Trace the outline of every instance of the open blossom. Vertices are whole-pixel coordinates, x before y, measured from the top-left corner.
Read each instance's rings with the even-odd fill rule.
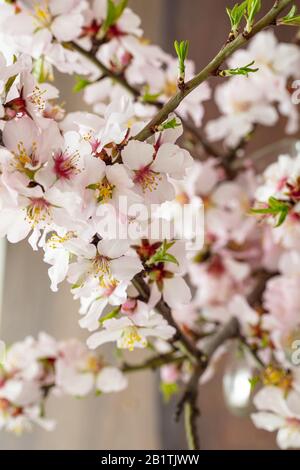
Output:
[[[243,50],[237,51],[229,60],[229,66],[233,68],[238,67],[242,64],[247,64],[255,60],[255,67],[259,68],[259,71],[250,75],[249,80],[254,83],[256,87],[261,89],[269,102],[277,103],[281,114],[287,117],[288,121],[287,128],[287,132],[292,133],[297,132],[299,121],[297,107],[292,103],[290,94],[288,90],[288,79],[292,77],[298,78],[296,71],[298,70],[300,63],[300,54],[298,45],[278,41],[273,31],[263,31],[252,40],[248,48]]]
[[[69,0],[63,3],[53,0],[38,4],[33,1],[27,2],[21,2],[21,11],[9,19],[5,26],[5,32],[17,32],[17,36],[30,36],[36,34],[45,36],[43,41],[50,40],[52,36],[59,41],[69,41],[77,38],[80,34],[82,26],[84,21],[83,12],[87,5],[84,0]]]
[[[246,77],[226,77],[213,94],[221,115],[204,126],[209,141],[224,140],[224,148],[206,141],[199,128],[204,119],[204,104],[212,95],[207,81],[195,88],[186,85],[195,75],[194,62],[185,59],[184,83],[182,63],[142,38],[141,19],[121,0],[21,0],[10,2],[0,1],[0,234],[14,243],[27,238],[33,249],[42,249],[53,292],[65,280],[70,283],[71,295],[80,302],[79,325],[88,331],[87,347],[76,340],[57,341],[45,334],[16,343],[0,358],[0,428],[18,433],[31,428],[33,422],[51,430],[55,423],[44,416],[44,402],[49,395],[69,395],[79,397],[121,391],[128,385],[124,371],[130,370],[130,363],[115,367],[92,350],[111,342],[115,348],[131,351],[142,347],[157,353],[145,364],[160,368],[164,392],[171,394],[191,385],[205,383],[215,372],[218,359],[228,345],[214,344],[232,337],[250,352],[261,369],[253,379],[261,380],[263,387],[253,400],[259,411],[251,416],[257,427],[278,432],[277,440],[280,448],[300,447],[299,373],[293,360],[293,342],[299,334],[300,228],[300,156],[283,155],[268,167],[261,178],[252,162],[246,159],[246,145],[258,125],[273,126],[283,115],[287,121],[287,133],[298,130],[298,111],[290,96],[291,84],[300,65],[299,46],[279,43],[271,31],[254,34],[244,50],[227,55],[227,68],[237,68],[254,61],[258,71]],[[92,110],[66,113],[56,101],[60,92],[53,84],[55,68],[64,73],[77,74],[74,90],[83,92],[83,99]],[[271,197],[283,206],[286,217],[281,227],[273,228],[274,214],[266,212]],[[164,121],[171,97],[181,92],[184,99]],[[269,224],[258,224],[251,212],[258,205]],[[203,246],[196,245],[197,231],[205,232]],[[201,226],[193,227],[192,218],[198,214]],[[182,219],[182,209],[186,205],[188,218]],[[195,397],[183,392],[183,400]],[[193,162],[193,153],[203,161]],[[201,362],[200,379],[197,351]]]
[[[60,342],[42,332],[36,340],[30,337],[21,342],[16,343],[8,350],[0,372],[0,428],[18,434],[30,429],[34,423],[43,427],[47,430],[54,430],[55,422],[44,417],[43,413],[45,397],[53,392],[60,395],[65,394],[75,396],[85,396],[93,391],[99,391],[106,393],[121,391],[127,386],[127,380],[120,370],[105,363],[103,359],[96,356],[77,340],[71,340]]]
[[[118,280],[130,281],[142,268],[140,261],[135,255],[127,255],[129,248],[129,244],[127,240],[100,240],[96,246],[92,245],[82,248],[81,253],[78,249],[78,260],[70,265],[70,269],[68,275],[70,282],[74,282],[79,287],[84,284],[91,278],[96,278],[99,283],[104,286],[115,279]]]
[[[226,144],[231,147],[235,147],[243,137],[250,133],[255,125],[259,124],[267,126],[273,126],[278,118],[277,112],[273,105],[266,99],[260,87],[256,87],[251,81],[242,77],[233,77],[228,81],[218,86],[216,90],[215,99],[219,108],[222,113],[221,117],[208,122],[206,129],[208,138],[213,141],[224,139]]]
[[[297,332],[300,325],[299,312],[300,304],[299,289],[298,289],[300,277],[300,257],[298,252],[294,251],[289,251],[280,256],[279,265],[280,274],[273,277],[267,282],[266,288],[264,294],[264,306],[267,312],[263,319],[264,327],[270,331],[274,342],[279,349],[288,346],[294,335],[294,332]]]
[[[175,329],[169,325],[162,315],[156,313],[145,304],[137,300],[136,306],[128,315],[124,315],[119,318],[113,318],[104,321],[102,330],[93,334],[88,340],[87,344],[90,348],[94,349],[107,342],[116,341],[119,348],[132,350],[135,348],[145,348],[148,344],[148,337],[159,338],[166,340],[171,338],[175,334]]]
[[[144,195],[146,202],[159,203],[164,201],[173,199],[175,195],[173,186],[168,179],[168,176],[177,179],[183,178],[187,170],[192,164],[192,159],[189,153],[185,150],[170,142],[162,142],[158,141],[158,145],[154,146],[150,144],[137,141],[130,141],[122,153],[122,159],[127,168],[132,171],[132,178],[138,189],[139,193]]]
[[[234,77],[217,87],[215,99],[218,106],[223,115],[215,120],[210,121],[207,126],[208,138],[214,141],[224,139],[227,144],[232,147],[236,146],[242,138],[252,131],[256,124],[271,126],[278,120],[278,114],[274,105],[278,105],[279,112],[288,118],[287,131],[291,133],[296,132],[298,128],[298,114],[296,106],[292,104],[291,97],[288,91],[288,78],[295,76],[295,71],[299,68],[300,58],[299,48],[295,45],[279,43],[271,30],[257,35],[246,50],[237,51],[229,60],[229,68],[235,68],[255,61],[255,65],[259,70],[246,77]]]
[[[297,201],[298,180],[300,173],[300,156],[293,157],[289,155],[280,155],[276,162],[270,164],[265,171],[263,177],[265,182],[257,189],[256,194],[257,199],[262,202],[267,202],[270,197],[273,196],[282,199],[289,200],[289,197],[295,197]]]
[[[298,152],[295,156],[285,155],[280,155],[277,161],[268,166],[263,175],[263,183],[257,189],[255,194],[256,200],[256,205],[259,210],[268,207],[270,197],[283,202],[288,210],[282,224],[271,231],[275,242],[280,244],[285,248],[295,250],[299,250],[300,246],[299,241],[299,178],[300,171],[299,166],[300,160]],[[268,213],[263,216],[268,222],[274,226],[279,220],[272,213]]]
[[[251,415],[253,421],[256,427],[270,431],[278,431],[277,436],[277,444],[281,449],[294,448],[300,448],[300,408],[299,410],[300,396],[296,391],[289,392],[286,398],[284,391],[277,387],[268,386],[265,387],[257,393],[254,399],[254,404],[259,411]]]

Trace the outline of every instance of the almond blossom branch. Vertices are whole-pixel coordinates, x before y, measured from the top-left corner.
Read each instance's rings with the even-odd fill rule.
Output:
[[[190,81],[186,82],[184,88],[171,98],[156,115],[135,137],[136,140],[144,141],[152,135],[154,129],[159,125],[166,120],[169,114],[177,109],[177,108],[187,95],[188,95],[196,88],[211,76],[215,75],[222,63],[236,51],[247,43],[249,39],[250,39],[258,33],[269,26],[276,25],[276,19],[281,12],[290,4],[292,3],[292,0],[280,0],[275,2],[275,3],[269,12],[259,21],[254,25],[250,33],[241,33],[235,39],[224,46],[210,63],[203,69],[192,79]]]
[[[71,42],[70,44],[72,48],[88,59],[101,70],[104,76],[109,77],[113,81],[117,83],[130,93],[136,100],[141,99],[142,95],[140,91],[136,88],[129,84],[124,75],[115,73],[105,66],[100,60],[95,57],[94,51],[88,51],[82,48],[81,46],[74,42]],[[185,129],[202,147],[208,154],[214,157],[221,158],[222,154],[211,144],[205,138],[193,125],[189,123],[185,120],[181,118],[184,124]],[[151,101],[151,104],[159,109],[163,109],[163,103],[156,101]]]

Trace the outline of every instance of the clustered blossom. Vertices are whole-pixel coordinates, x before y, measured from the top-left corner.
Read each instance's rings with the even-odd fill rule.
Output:
[[[295,133],[299,128],[299,114],[291,99],[291,79],[298,78],[297,73],[300,66],[300,54],[298,45],[279,43],[276,37],[272,31],[262,32],[253,39],[247,49],[235,52],[228,61],[228,68],[233,69],[255,61],[255,67],[259,68],[258,73],[252,73],[248,77],[236,76],[218,86],[215,93],[215,100],[222,115],[215,120],[209,122],[206,128],[208,137],[213,141],[224,139],[229,146],[234,147],[246,136],[251,133],[256,125],[273,126],[278,120],[281,115],[287,118],[287,133]]]
[[[104,359],[95,355],[77,340],[58,341],[44,333],[40,333],[37,339],[28,336],[24,341],[13,344],[8,350],[1,364],[0,375],[0,428],[18,434],[31,428],[33,424],[37,424],[48,430],[52,430],[55,425],[55,421],[45,418],[44,410],[46,398],[51,394],[58,396],[68,395],[79,397],[83,397],[92,392],[97,393],[107,393],[121,391],[127,386],[127,380],[123,373],[117,368],[105,363]]]
[[[227,62],[231,70],[254,61],[258,71],[246,77],[232,76],[216,88],[215,97],[221,116],[208,122],[205,128],[209,141],[223,140],[229,162],[212,154],[204,162],[194,162],[189,152],[197,151],[184,132],[184,123],[200,128],[204,113],[203,102],[210,98],[210,87],[205,83],[193,90],[168,119],[152,131],[152,136],[143,142],[135,138],[162,105],[176,92],[178,85],[178,61],[144,39],[139,18],[121,1],[113,11],[108,0],[82,0],[33,2],[29,1],[4,2],[0,1],[0,122],[1,136],[0,159],[0,235],[15,243],[28,237],[33,250],[43,249],[53,292],[66,279],[70,284],[73,297],[80,300],[80,326],[91,333],[86,343],[91,350],[111,341],[119,350],[151,347],[160,354],[175,354],[175,360],[161,368],[162,389],[167,397],[189,381],[194,367],[186,356],[182,357],[173,349],[178,333],[168,317],[155,309],[160,302],[168,308],[181,333],[200,351],[209,337],[231,318],[238,318],[241,337],[263,367],[257,378],[261,388],[253,400],[258,411],[252,415],[254,425],[269,431],[278,430],[278,445],[283,448],[300,447],[300,376],[294,360],[294,343],[300,332],[300,299],[298,289],[300,279],[299,208],[300,155],[283,155],[260,176],[243,159],[238,170],[228,174],[232,152],[247,141],[258,125],[274,126],[281,114],[287,118],[287,133],[298,131],[298,110],[291,100],[290,85],[300,65],[300,46],[278,42],[272,31],[262,32],[253,39],[247,49],[236,52]],[[94,389],[104,392],[121,390],[127,385],[121,370],[107,365],[76,341],[58,343],[44,334],[36,341],[30,338],[13,346],[8,352],[0,378],[0,428],[21,430],[34,421],[51,429],[52,423],[42,417],[44,397],[53,391],[82,397]],[[78,85],[93,113],[74,112],[67,114],[58,103],[59,92],[51,82],[55,67],[61,72],[80,75]],[[187,208],[188,222],[205,212],[205,239],[202,247],[197,242],[197,229],[182,218],[182,208]],[[213,375],[216,363],[226,349],[220,346],[200,380],[202,384]],[[172,226],[172,233],[154,237],[151,228]],[[185,80],[195,75],[193,62],[185,61]],[[90,53],[109,71],[101,70],[88,57]],[[263,289],[257,299],[252,296],[263,281]],[[145,284],[146,294],[137,289],[139,281]],[[146,217],[139,217],[146,208]]]
[[[21,45],[16,44],[16,49],[22,53],[14,64],[4,65],[2,103],[3,110],[2,127],[2,146],[0,150],[1,180],[1,214],[0,233],[13,243],[28,237],[33,250],[43,248],[45,262],[50,264],[49,272],[52,290],[57,291],[59,283],[66,279],[70,282],[73,295],[81,300],[80,325],[92,332],[101,328],[99,344],[111,337],[111,329],[119,331],[113,337],[118,346],[131,349],[147,345],[146,337],[160,337],[166,340],[173,336],[174,330],[161,315],[152,313],[161,296],[173,306],[190,301],[190,291],[182,276],[186,270],[184,246],[172,241],[168,248],[177,255],[169,261],[151,260],[164,244],[164,238],[157,238],[147,252],[145,244],[150,221],[144,220],[140,222],[134,210],[136,203],[145,207],[173,200],[175,193],[175,182],[183,178],[194,162],[188,151],[175,144],[182,133],[182,126],[179,118],[171,116],[172,126],[157,132],[148,142],[135,141],[134,136],[145,123],[136,119],[133,102],[125,97],[113,100],[106,108],[103,116],[79,112],[64,116],[55,103],[59,91],[52,85],[35,79],[34,68],[35,57],[31,50],[23,51]],[[23,18],[22,24],[30,37],[40,33],[49,40],[66,41],[75,38],[60,37],[61,23],[66,21],[70,26],[75,19],[83,36],[86,29],[80,19],[83,14],[85,2],[73,2],[74,15],[66,15],[66,11],[55,2],[48,2],[45,6],[35,7],[29,11],[20,3],[19,10],[10,9],[12,14],[3,28],[9,37],[9,25]],[[151,284],[153,300],[142,308],[136,291],[130,292],[132,278],[142,271]],[[128,9],[121,26],[115,25],[116,30],[126,28],[126,17],[130,23],[135,16]],[[38,21],[42,24],[38,31],[29,29],[29,23]],[[129,311],[121,307],[128,302],[133,305]],[[88,343],[95,345],[94,335]],[[120,204],[122,200],[126,202],[125,208]],[[123,40],[124,34],[116,34]],[[112,310],[114,318],[107,314]],[[135,40],[138,30],[134,31]],[[177,296],[172,295],[174,288]]]

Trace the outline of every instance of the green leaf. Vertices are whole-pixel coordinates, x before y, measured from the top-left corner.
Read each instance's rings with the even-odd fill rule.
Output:
[[[122,307],[118,306],[104,316],[99,319],[99,324],[102,325],[103,325],[104,322],[115,317],[119,314],[121,308]]]
[[[232,9],[231,9],[227,7],[226,10],[227,14],[229,17],[231,25],[231,28],[232,32],[236,33],[243,17],[244,16],[247,5],[247,1],[245,1],[240,4],[236,3]]]
[[[261,9],[261,0],[247,0],[247,5],[246,7],[247,9],[245,13],[246,19],[247,19],[246,32],[250,33],[252,29],[254,23],[255,17],[258,14]]]
[[[251,214],[267,214],[271,215],[277,219],[277,221],[275,227],[278,227],[283,224],[289,212],[290,206],[287,202],[283,201],[281,201],[273,197],[270,197],[268,201],[268,206],[264,208],[252,208],[250,211]]]
[[[275,228],[276,228],[282,225],[284,222],[288,214],[288,208],[287,208],[283,210],[279,213],[277,222],[275,226]]]
[[[76,82],[74,86],[73,87],[72,91],[75,93],[77,93],[84,89],[87,86],[91,84],[91,82],[85,78],[80,76],[76,76],[75,78]]]
[[[179,387],[177,383],[171,383],[161,382],[160,385],[160,389],[163,396],[165,402],[169,402],[172,397],[173,396],[177,394],[179,390]]]
[[[148,260],[146,264],[150,266],[159,263],[163,263],[170,262],[179,265],[178,261],[177,260],[174,256],[167,252],[174,244],[176,242],[168,242],[165,240],[162,244],[157,250],[155,254]]]
[[[159,131],[161,131],[169,129],[174,129],[180,126],[181,124],[176,118],[175,116],[174,118],[173,118],[159,126]]]
[[[158,93],[152,94],[150,93],[150,89],[149,85],[146,85],[144,89],[143,95],[142,97],[142,101],[148,103],[152,103],[157,101],[161,94],[162,93]]]
[[[189,41],[186,41],[188,40],[178,42],[176,39],[174,42],[174,47],[178,57],[179,65],[180,76],[184,79],[185,69],[185,61],[187,57],[189,48]]]
[[[103,23],[101,28],[99,32],[102,38],[106,34],[110,27],[114,25],[118,20],[121,16],[128,3],[128,0],[121,0],[117,3],[113,0],[107,0],[107,15],[105,20]]]
[[[254,65],[255,61],[252,61],[252,62],[242,67],[238,67],[233,69],[223,70],[219,72],[219,75],[224,77],[238,75],[248,76],[250,72],[251,73],[254,73],[258,71],[260,69],[256,68],[251,68],[252,65]]]
[[[7,96],[12,86],[15,81],[15,80],[17,77],[17,75],[13,75],[15,76],[10,77],[7,81],[5,85],[4,92],[5,90],[5,96]]]
[[[277,20],[277,24],[279,24],[291,26],[300,26],[300,15],[297,15],[297,7],[294,5],[291,9],[289,13],[284,17]]]
[[[256,388],[257,384],[260,382],[260,378],[259,376],[255,376],[253,377],[248,379],[251,387],[251,391],[252,391]]]

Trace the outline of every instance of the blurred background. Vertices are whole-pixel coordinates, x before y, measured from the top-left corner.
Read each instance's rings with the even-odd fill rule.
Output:
[[[33,432],[19,438],[4,433],[0,433],[0,449],[175,449],[185,449],[186,445],[182,426],[174,422],[174,404],[164,405],[158,391],[159,377],[150,372],[132,374],[129,388],[123,393],[96,398],[80,399],[70,398],[50,399],[47,408],[48,416],[57,420],[57,429],[50,434],[36,427]],[[42,262],[42,253],[34,252],[26,241],[16,245],[0,244],[0,286],[4,286],[0,294],[0,338],[5,340],[7,344],[22,339],[27,335],[36,335],[40,331],[45,331],[58,339],[78,337],[85,341],[87,334],[78,327],[78,304],[73,301],[67,284],[63,284],[57,294],[51,292],[46,265]],[[227,36],[229,23],[225,10],[225,6],[232,6],[235,2],[231,0],[129,0],[129,6],[141,17],[146,37],[163,47],[168,52],[173,53],[173,39],[188,39],[190,43],[189,57],[195,61],[199,70],[215,55]],[[231,355],[223,360],[214,379],[200,389],[199,395],[201,414],[199,421],[199,432],[202,449],[276,449],[274,435],[256,429],[247,417],[234,416],[226,406],[222,391],[222,369],[235,367],[234,359]],[[69,111],[84,109],[79,95],[73,95],[71,91],[75,79],[60,75],[57,84]],[[275,129],[267,128],[258,132],[255,141],[251,144],[250,151],[280,139],[284,126],[280,123]],[[278,32],[281,39],[289,39],[293,33],[287,27]],[[212,103],[206,107],[208,117],[216,111]],[[273,0],[264,0],[263,4],[266,9],[273,5]],[[134,360],[141,360],[142,353],[135,353]]]

